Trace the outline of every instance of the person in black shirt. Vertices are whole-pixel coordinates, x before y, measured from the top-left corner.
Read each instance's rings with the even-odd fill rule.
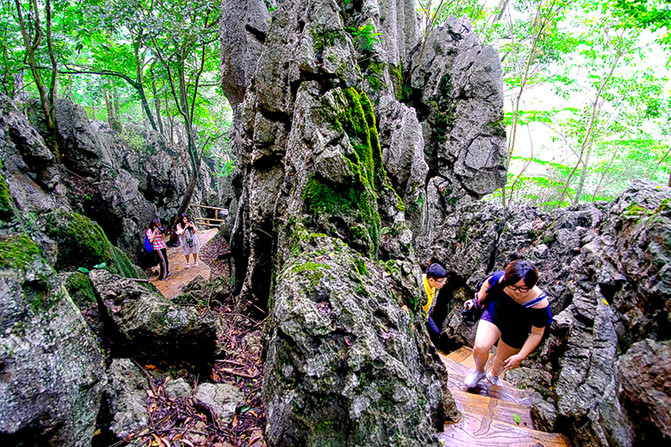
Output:
[[[495,273],[483,283],[479,291],[476,291],[475,298],[466,302],[465,307],[477,306],[485,308],[477,328],[473,352],[476,369],[463,380],[467,388],[473,388],[486,376],[491,383],[496,385],[500,384],[500,374],[504,371],[519,367],[521,363],[539,344],[547,326],[551,323],[552,319],[547,296],[536,284],[538,279],[538,270],[531,262],[523,260],[510,262],[504,271]],[[491,349],[498,340],[498,344],[491,371],[485,374],[485,366]]]

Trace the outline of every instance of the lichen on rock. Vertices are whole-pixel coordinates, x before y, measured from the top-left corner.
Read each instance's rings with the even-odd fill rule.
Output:
[[[404,284],[384,274],[380,267],[337,240],[322,234],[301,240],[304,250],[287,261],[280,273],[271,303],[270,316],[266,329],[267,356],[265,365],[264,392],[267,409],[269,441],[275,445],[344,445],[369,446],[398,445],[411,446],[439,445],[433,439],[434,427],[442,427],[445,417],[455,417],[456,409],[446,386],[445,371],[430,346],[421,317],[406,306],[413,301],[414,290],[408,290]]]
[[[3,441],[11,445],[56,445],[89,446],[93,436],[102,392],[105,382],[103,355],[95,337],[58,279],[53,269],[45,261],[37,245],[26,234],[13,234],[0,240],[0,362],[3,366],[0,381],[0,431]]]

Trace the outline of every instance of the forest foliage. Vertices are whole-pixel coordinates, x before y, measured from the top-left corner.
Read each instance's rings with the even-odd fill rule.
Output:
[[[443,23],[450,15],[469,17],[483,41],[499,49],[504,72],[505,110],[508,138],[509,179],[506,188],[494,194],[505,202],[534,204],[552,208],[585,202],[611,199],[636,179],[647,179],[665,184],[670,183],[671,153],[671,84],[669,78],[669,52],[671,48],[671,4],[664,0],[504,0],[495,1],[459,0],[455,1],[421,0],[422,11],[432,25]]]
[[[484,43],[492,44],[501,54],[506,94],[505,117],[508,129],[509,182],[497,195],[505,203],[525,203],[551,207],[612,198],[635,178],[645,178],[667,184],[671,165],[671,102],[669,72],[671,8],[666,0],[416,0],[427,32],[445,22],[450,15],[468,16]],[[219,82],[219,56],[218,25],[222,0],[6,0],[0,4],[0,75],[3,93],[43,112],[49,137],[47,142],[58,156],[54,99],[67,98],[85,107],[90,118],[108,122],[128,147],[143,150],[145,136],[127,123],[144,122],[168,141],[181,142],[189,162],[193,187],[203,159],[215,174],[228,175],[235,167],[227,137],[232,114]],[[351,30],[360,45],[380,39],[380,32],[372,28]]]
[[[108,122],[127,146],[140,150],[145,148],[145,135],[123,124],[142,122],[169,141],[182,145],[192,174],[192,183],[196,181],[203,156],[214,172],[224,175],[231,172],[232,158],[227,140],[232,114],[219,82],[219,40],[218,33],[221,4],[220,0],[164,0],[160,1],[128,0],[6,0],[0,4],[0,25],[4,38],[0,41],[2,92],[29,107],[36,107],[29,98],[40,98],[39,104],[54,128],[58,125],[53,114],[55,98],[67,98],[85,107],[90,118]],[[55,140],[46,142],[59,154]]]

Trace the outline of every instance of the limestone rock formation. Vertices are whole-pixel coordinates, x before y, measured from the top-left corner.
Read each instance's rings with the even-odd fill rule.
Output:
[[[236,408],[240,407],[244,402],[244,395],[238,388],[229,384],[223,383],[211,384],[213,383],[204,383],[199,385],[195,393],[194,398],[196,406],[204,409],[220,427],[225,427],[229,425],[236,413]]]
[[[114,359],[108,369],[109,385],[105,390],[106,410],[109,414],[111,421],[109,429],[112,435],[118,439],[122,440],[146,427],[148,420],[147,405],[147,393],[148,385],[146,379],[130,359]]]
[[[242,299],[269,311],[269,338],[265,345],[273,368],[295,356],[292,368],[303,375],[315,356],[326,362],[318,346],[299,339],[293,341],[303,350],[299,353],[279,336],[290,327],[297,332],[303,323],[301,312],[287,314],[282,308],[293,304],[291,281],[306,281],[310,274],[291,275],[287,264],[308,255],[296,241],[297,233],[321,234],[347,244],[364,265],[381,257],[392,265],[414,263],[413,239],[427,228],[427,217],[441,219],[457,195],[478,197],[497,188],[505,177],[501,150],[504,140],[500,125],[502,103],[501,72],[490,49],[483,48],[464,22],[453,23],[421,42],[413,0],[278,2],[267,25],[262,0],[224,1],[221,25],[223,46],[252,41],[251,47],[233,49],[222,58],[223,88],[236,104],[232,140],[240,169],[237,181],[236,214],[231,236],[236,291]],[[387,380],[395,383],[410,372],[378,369],[374,353],[360,358],[361,365],[353,368],[349,380],[359,380],[360,371],[370,371],[380,386],[379,395],[341,396],[330,406],[320,409],[303,377],[290,387],[278,371],[267,374],[264,385],[272,410],[267,427],[271,441],[281,446],[294,442],[316,445],[325,440],[362,445],[369,441],[382,446],[392,438],[407,446],[431,442],[430,427],[438,422],[437,408],[452,408],[449,392],[426,388],[400,388],[397,396],[382,384]],[[323,283],[314,293],[331,295],[333,308],[359,302],[387,302],[383,326],[401,328],[408,317],[394,289],[367,292],[340,274]],[[408,338],[407,355],[413,357],[412,370],[435,378],[443,369],[432,357],[422,322],[414,321],[419,335]],[[360,326],[350,327],[345,318],[343,330],[357,334],[358,343],[375,343],[377,335]],[[382,406],[392,418],[387,434],[375,429]],[[395,420],[410,410],[418,427],[413,434]],[[322,416],[324,427],[304,418],[314,408]],[[361,29],[383,31],[380,39],[362,37]],[[289,396],[309,409],[292,413]],[[425,98],[403,95],[420,88],[432,93]],[[347,301],[335,292],[351,288],[353,296]],[[371,309],[356,307],[362,320],[368,320]],[[337,333],[329,343],[346,343],[346,336]],[[355,427],[352,436],[342,433],[342,426]],[[454,109],[464,113],[464,117],[447,117]],[[435,199],[440,212],[434,212],[427,205]],[[427,155],[427,140],[437,142]],[[440,76],[429,76],[429,63]],[[340,393],[338,385],[323,392]],[[409,309],[413,316],[416,311],[416,299]],[[422,51],[423,43],[430,42],[430,50]],[[458,26],[461,36],[455,37],[453,28]]]
[[[158,216],[170,224],[190,181],[188,157],[174,145],[169,144],[160,135],[139,125],[127,124],[124,135],[119,135],[106,126],[92,126],[83,108],[67,100],[56,101],[56,116],[59,121],[59,149],[62,154],[62,165],[56,164],[55,157],[46,146],[38,130],[44,128],[38,114],[30,113],[32,124],[8,97],[0,94],[0,139],[5,181],[22,211],[39,214],[56,210],[78,213],[98,222],[112,243],[124,249],[135,263],[148,263],[148,258],[143,247],[144,232],[150,220]],[[199,204],[205,196],[219,206],[223,201],[222,189],[215,189],[207,167],[203,162],[199,175],[199,185],[191,203]]]
[[[617,361],[618,380],[620,384],[618,395],[625,407],[631,420],[636,422],[638,437],[642,443],[653,444],[662,444],[671,438],[671,391],[669,387],[671,380],[671,348],[669,340],[662,342],[647,339],[636,343]]]
[[[118,336],[114,341],[115,356],[133,355],[148,359],[160,359],[177,358],[203,368],[212,363],[216,338],[214,321],[202,316],[193,308],[175,305],[159,294],[129,279],[113,275],[105,270],[96,270],[89,273],[95,291],[105,308],[109,320]]]
[[[103,388],[106,382],[103,356],[96,339],[53,270],[45,261],[38,246],[25,234],[4,232],[0,237],[0,372],[0,439],[3,445],[49,445],[90,446],[94,431]]]
[[[42,138],[16,106],[8,97],[0,93],[0,151],[4,181],[7,185],[9,196],[15,198],[21,209],[37,213],[57,207],[64,208],[70,208],[64,196],[64,190],[59,186],[61,175],[56,165],[54,156],[46,147]]]
[[[547,213],[535,208],[511,208],[505,213],[496,204],[476,204],[465,207],[451,216],[436,230],[432,244],[440,249],[430,253],[446,263],[449,274],[448,285],[440,291],[434,317],[443,320],[443,338],[445,350],[464,344],[472,345],[474,328],[462,324],[458,314],[465,300],[472,296],[474,285],[485,272],[503,268],[509,261],[523,257],[535,263],[541,273],[540,285],[548,294],[555,319],[545,340],[524,365],[537,370],[536,377],[552,377],[547,387],[536,387],[554,407],[542,419],[555,421],[552,431],[562,428],[580,445],[607,445],[628,446],[648,440],[669,439],[665,425],[666,403],[646,396],[658,394],[662,384],[646,379],[645,357],[658,354],[664,360],[671,327],[668,310],[671,306],[671,277],[667,273],[671,260],[668,241],[671,236],[671,188],[638,181],[610,204],[581,205]],[[667,373],[662,359],[657,372],[662,378]],[[638,378],[635,399],[632,393],[633,376]],[[642,420],[646,423],[645,433],[635,428]],[[512,375],[523,383],[531,383],[524,376]],[[634,364],[641,367],[631,372],[626,366]],[[650,338],[659,343],[646,342]]]
[[[419,271],[403,272],[415,280],[409,289],[396,276],[390,276],[382,268],[349,248],[339,240],[320,235],[308,235],[299,244],[301,253],[289,259],[280,273],[272,301],[271,318],[267,326],[266,345],[268,349],[264,371],[264,397],[268,418],[267,435],[271,445],[385,446],[390,445],[416,446],[439,445],[433,437],[436,428],[441,429],[445,418],[456,418],[456,408],[446,387],[446,372],[428,339],[421,314],[417,312],[416,303],[419,286]]]

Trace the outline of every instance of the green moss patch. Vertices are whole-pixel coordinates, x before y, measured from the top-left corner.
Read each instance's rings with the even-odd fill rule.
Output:
[[[377,188],[381,188],[384,183],[386,175],[383,164],[381,147],[377,130],[376,120],[371,102],[365,93],[362,93],[360,97],[360,101],[368,129],[368,138],[371,151],[373,174],[374,181],[373,185]]]
[[[41,217],[40,222],[44,232],[58,243],[58,254],[55,267],[59,271],[74,271],[81,267],[91,269],[100,264],[106,264],[106,269],[112,273],[131,278],[139,278],[140,274],[125,253],[116,248],[110,242],[102,229],[97,223],[88,218],[77,213],[70,214],[63,211],[57,211]]]
[[[14,206],[13,199],[10,192],[9,187],[4,177],[0,175],[0,219],[4,220],[8,220],[14,216]]]
[[[626,219],[635,221],[641,218],[652,214],[654,212],[638,204],[634,203],[625,209],[622,216]]]
[[[79,272],[74,272],[67,277],[66,282],[66,288],[70,296],[77,306],[81,308],[87,307],[96,302],[96,296],[91,281],[87,275]]]
[[[41,256],[40,248],[25,234],[14,234],[0,239],[0,267],[20,270],[25,271],[26,264],[30,264],[37,258]]]
[[[322,181],[312,178],[305,189],[303,196],[307,210],[314,215],[324,213],[330,216],[337,216],[352,224],[348,231],[350,237],[361,238],[360,234],[354,234],[353,228],[360,224],[367,228],[372,245],[371,252],[376,252],[380,242],[381,220],[375,206],[375,199],[370,190],[362,185],[348,185],[332,184],[326,181]]]
[[[380,239],[380,218],[377,208],[377,198],[376,191],[384,185],[386,176],[383,166],[381,149],[372,105],[365,93],[358,93],[353,87],[334,93],[335,104],[324,101],[325,120],[331,122],[336,128],[346,134],[354,151],[344,154],[354,175],[346,182],[336,183],[326,179],[312,177],[307,184],[303,193],[306,211],[315,216],[325,214],[330,217],[341,219],[347,227],[349,241],[361,246],[368,247],[369,254],[374,255],[379,247]]]

